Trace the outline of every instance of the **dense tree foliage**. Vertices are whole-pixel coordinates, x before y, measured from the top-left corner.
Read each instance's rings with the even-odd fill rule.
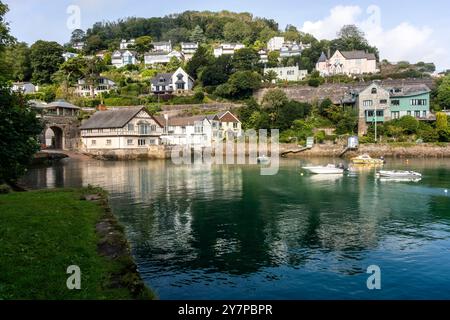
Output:
[[[63,47],[55,42],[49,42],[40,40],[31,46],[30,53],[30,60],[31,66],[33,73],[33,80],[35,83],[42,84],[50,83],[53,74],[58,71],[59,67],[64,61],[62,56],[63,52]]]

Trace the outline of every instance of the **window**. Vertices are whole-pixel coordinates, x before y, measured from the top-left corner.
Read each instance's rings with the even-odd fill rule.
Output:
[[[384,117],[384,111],[382,110],[377,110],[376,115],[377,113],[377,117]]]
[[[427,111],[423,111],[423,115],[422,113],[424,119],[425,118],[427,117]]]
[[[407,111],[407,115],[410,116],[411,116],[412,112],[411,114],[411,111]]]
[[[138,146],[145,146],[146,144],[146,140],[144,139],[138,139]]]
[[[96,140],[92,140],[91,143],[92,146],[95,146],[96,144]]]
[[[377,88],[372,88],[371,93],[373,94],[377,94]]]
[[[420,118],[420,111],[416,111],[415,110],[414,115],[416,118]]]
[[[182,128],[182,134],[186,134],[186,128],[184,125]]]
[[[157,126],[156,125],[152,125],[150,128],[151,132],[156,132],[157,130]]]
[[[177,90],[184,90],[185,88],[185,84],[183,83],[177,83],[176,86]]]
[[[128,146],[133,145],[134,145],[134,140],[132,139],[128,139],[127,141],[127,145],[130,145]]]
[[[234,129],[238,129],[238,123],[233,123],[233,127]]]
[[[140,123],[139,126],[139,134],[144,135],[148,134],[149,132],[149,125],[146,123]]]
[[[99,129],[98,132],[99,133],[103,133],[103,129]]]
[[[400,100],[392,100],[391,103],[393,106],[399,106],[400,104]]]
[[[195,132],[196,134],[203,133],[203,127],[202,123],[196,123],[195,126]]]
[[[106,145],[109,146],[112,144],[112,140],[106,140]]]
[[[411,101],[411,105],[416,106],[423,106],[427,105],[427,99],[412,99]]]
[[[399,119],[400,117],[400,112],[398,111],[394,111],[390,114],[392,114],[391,117],[392,115],[392,119]]]
[[[386,99],[382,99],[381,101],[380,99],[380,104],[387,104],[387,100]]]
[[[368,107],[373,106],[373,101],[371,100],[365,100],[364,99],[363,104],[364,107]]]
[[[374,117],[374,111],[373,110],[369,110],[368,112],[367,110],[367,116],[370,117]]]
[[[154,139],[150,139],[149,142],[150,145],[156,145],[156,140]]]
[[[135,130],[134,125],[135,124],[128,124],[128,131],[134,132],[133,131]]]

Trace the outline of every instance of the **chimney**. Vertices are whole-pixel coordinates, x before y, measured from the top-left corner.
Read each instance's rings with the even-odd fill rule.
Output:
[[[328,48],[327,57],[327,59],[330,59],[331,57],[331,50],[332,49]]]

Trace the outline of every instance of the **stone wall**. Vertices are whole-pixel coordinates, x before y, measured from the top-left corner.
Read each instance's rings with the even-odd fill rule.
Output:
[[[344,84],[325,84],[316,88],[305,85],[297,85],[282,87],[279,88],[287,94],[288,98],[301,102],[307,102],[311,103],[317,101],[321,101],[327,98],[331,99],[336,104],[341,104],[342,99],[346,98],[348,92],[355,90],[361,90],[373,83],[371,82],[363,82]],[[381,81],[381,86],[397,86],[419,84],[426,84],[432,90],[435,85],[433,78],[425,78],[423,79],[411,79],[385,80]],[[259,90],[255,91],[254,96],[257,101],[260,102],[267,91],[272,88],[264,88]]]
[[[171,155],[171,149],[164,146],[158,145],[160,146],[150,146],[146,148],[134,149],[114,149],[110,150],[96,149],[91,149],[84,152],[84,154],[99,160],[128,160],[151,159],[169,159]]]

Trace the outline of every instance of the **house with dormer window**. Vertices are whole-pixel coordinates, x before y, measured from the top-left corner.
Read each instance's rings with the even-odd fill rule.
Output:
[[[182,94],[192,90],[194,86],[194,79],[186,73],[187,72],[180,67],[173,73],[164,73],[156,75],[151,81],[151,92],[154,94]]]

